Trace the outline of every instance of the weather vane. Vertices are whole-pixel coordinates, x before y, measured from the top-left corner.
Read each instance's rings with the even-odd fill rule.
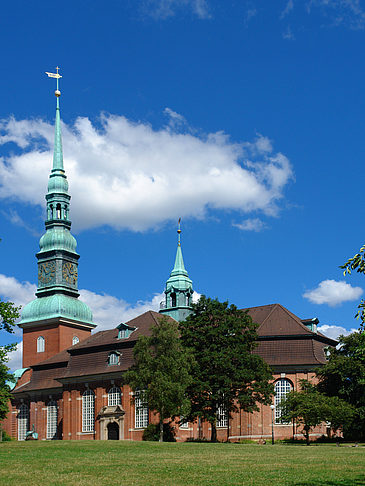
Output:
[[[59,79],[63,77],[59,74],[59,69],[60,69],[57,65],[56,69],[57,73],[54,73],[46,72],[47,76],[52,78],[56,78],[56,84],[57,82],[56,88],[55,95],[57,98],[60,97],[61,93],[59,90]]]
[[[177,229],[178,237],[178,244],[180,247],[180,241],[181,227],[180,222],[181,224],[181,216],[178,221],[178,231]]]

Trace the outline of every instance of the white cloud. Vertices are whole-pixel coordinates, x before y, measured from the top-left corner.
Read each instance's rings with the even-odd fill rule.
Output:
[[[174,16],[180,11],[187,9],[189,10],[200,19],[207,19],[211,17],[207,0],[143,0],[142,5],[143,11],[147,14],[156,19],[166,19]]]
[[[6,364],[10,369],[13,372],[18,369],[22,368],[22,360],[23,342],[21,342],[17,344],[16,350],[9,353],[8,352],[8,357],[9,361]]]
[[[247,219],[241,222],[242,223],[237,223],[233,224],[233,226],[238,228],[241,230],[246,231],[250,231],[259,232],[263,230],[267,227],[265,223],[261,220],[258,218],[253,218],[251,219]]]
[[[302,295],[311,302],[317,304],[327,304],[332,307],[344,303],[342,302],[357,300],[364,291],[359,287],[353,287],[344,281],[324,280],[314,289],[306,292]]]
[[[342,335],[348,335],[353,332],[357,331],[357,329],[352,328],[351,330],[347,330],[347,329],[341,326],[331,325],[322,325],[317,328],[319,332],[333,339],[338,340],[339,336]]]
[[[105,225],[120,229],[140,231],[156,227],[169,220],[175,220],[177,216],[202,218],[213,209],[232,209],[248,213],[256,209],[268,214],[276,214],[278,210],[277,203],[282,198],[285,187],[293,176],[290,162],[282,153],[274,153],[271,140],[259,134],[253,142],[234,143],[222,132],[199,135],[188,133],[178,133],[171,125],[155,131],[148,123],[134,123],[122,116],[102,115],[100,129],[96,128],[88,118],[78,118],[73,126],[63,125],[63,139],[65,166],[70,183],[71,203],[71,217],[74,229],[79,230]],[[29,203],[44,208],[44,196],[51,164],[53,145],[53,125],[39,120],[17,120],[11,118],[0,122],[0,144],[13,141],[19,148],[20,153],[0,158],[0,199]],[[167,108],[171,120],[176,124],[184,121],[182,116]]]
[[[93,313],[93,319],[97,326],[94,332],[96,332],[107,329],[112,329],[122,322],[126,322],[149,310],[159,311],[159,303],[163,300],[164,294],[155,294],[150,301],[138,301],[137,303],[133,304],[128,303],[122,299],[105,294],[98,294],[88,290],[82,289],[80,292],[80,299],[90,307]]]
[[[13,277],[9,277],[3,274],[0,274],[0,297],[5,300],[13,302],[17,306],[23,306],[35,298],[34,294],[36,293],[37,286],[26,281],[24,282],[20,282]],[[21,335],[22,331],[16,326],[14,330],[16,335]]]
[[[353,30],[362,29],[365,27],[365,12],[362,7],[360,0],[310,0],[307,4],[307,10],[310,14],[312,7],[320,8],[323,14],[327,16],[333,26],[343,25]]]

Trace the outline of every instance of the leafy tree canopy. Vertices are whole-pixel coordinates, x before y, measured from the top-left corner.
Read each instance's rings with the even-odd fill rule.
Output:
[[[182,347],[179,336],[178,323],[165,317],[161,317],[159,323],[153,327],[151,337],[141,336],[134,347],[134,354],[135,364],[125,373],[124,380],[135,390],[140,390],[141,397],[150,409],[154,410],[160,415],[160,441],[163,441],[163,421],[171,417],[188,415],[189,409],[189,401],[186,395],[187,386],[191,383],[190,369],[193,360],[190,352]]]
[[[252,322],[251,317],[244,311],[239,310],[236,306],[203,296],[193,307],[193,311],[184,322],[180,323],[181,340],[186,348],[192,349],[195,360],[192,370],[193,380],[188,389],[188,394],[191,401],[191,407],[190,420],[199,417],[210,422],[212,431],[211,440],[216,442],[216,423],[218,410],[224,410],[227,416],[241,408],[250,412],[258,410],[257,403],[270,403],[273,392],[273,385],[269,382],[273,377],[267,364],[257,355],[252,353],[256,345],[257,335],[256,330],[258,326]]]
[[[5,365],[8,361],[7,353],[15,349],[15,345],[0,346],[0,421],[4,419],[8,411],[8,404],[10,397],[10,392],[9,388],[6,384],[6,380],[11,380],[12,376],[9,372],[9,368]],[[11,302],[6,302],[0,301],[0,330],[4,330],[10,333],[14,332],[15,321],[19,316],[19,309]]]
[[[319,379],[318,390],[329,396],[337,396],[350,404],[356,408],[356,412],[353,421],[344,426],[344,431],[345,437],[360,440],[365,440],[365,332],[355,332],[347,336],[340,336],[338,349],[332,349],[330,355],[328,363],[316,371]]]
[[[331,428],[335,431],[353,420],[354,410],[352,406],[337,397],[329,397],[321,394],[315,386],[306,380],[301,380],[301,391],[292,391],[281,401],[280,406],[282,412],[281,419],[282,422],[289,422],[293,420],[298,424],[303,425],[303,433],[306,439],[307,445],[310,445],[310,430],[325,421],[330,422]]]
[[[344,275],[351,274],[352,270],[356,270],[359,273],[365,274],[365,245],[360,248],[358,253],[353,256],[355,257],[350,258],[344,265],[340,266],[344,271]],[[356,318],[360,318],[361,322],[360,329],[364,330],[365,322],[365,301],[362,299],[358,306],[358,311],[355,316]]]

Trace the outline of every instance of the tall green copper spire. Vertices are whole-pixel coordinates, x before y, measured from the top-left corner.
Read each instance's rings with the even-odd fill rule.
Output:
[[[174,267],[166,283],[165,294],[165,302],[161,303],[160,313],[169,315],[178,321],[185,320],[187,316],[191,313],[191,307],[193,291],[192,284],[192,280],[188,277],[188,273],[185,268],[183,258],[181,246],[181,218],[179,218],[177,234],[178,232],[178,243]]]
[[[92,313],[88,306],[78,299],[79,295],[77,285],[79,256],[76,250],[76,241],[70,232],[71,224],[69,217],[69,210],[71,197],[68,193],[68,183],[63,164],[63,159],[59,100],[61,93],[59,89],[59,80],[61,76],[56,68],[58,73],[46,73],[49,77],[56,78],[57,82],[55,94],[57,100],[56,107],[54,151],[52,167],[48,183],[48,191],[46,195],[47,209],[47,215],[45,223],[46,232],[40,239],[40,250],[37,254],[38,264],[38,288],[36,294],[37,298],[24,307],[22,314],[21,327],[25,324],[46,319],[62,317],[82,322],[82,326],[95,327],[92,321]]]

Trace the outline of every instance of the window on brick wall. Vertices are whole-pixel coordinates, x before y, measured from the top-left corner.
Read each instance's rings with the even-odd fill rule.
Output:
[[[226,428],[228,425],[228,417],[227,412],[224,406],[222,405],[218,408],[217,415],[217,419],[216,426],[219,427]]]
[[[55,401],[50,401],[47,406],[47,439],[56,439],[57,437],[57,402]]]
[[[74,336],[72,340],[72,345],[78,344],[79,342],[79,338],[76,336]]]
[[[82,432],[94,432],[94,416],[95,400],[95,396],[92,390],[87,390],[83,393],[82,400]]]
[[[29,409],[27,405],[25,404],[21,404],[18,410],[17,420],[18,428],[18,440],[25,440],[26,434],[28,430],[29,432]]]
[[[116,406],[121,404],[121,392],[119,387],[113,386],[108,392],[108,406]]]
[[[37,339],[37,353],[40,353],[45,351],[45,338],[43,336],[39,336]]]
[[[147,427],[148,423],[148,408],[146,404],[143,400],[143,391],[136,391],[135,394],[135,428],[143,428]]]
[[[292,385],[290,381],[286,379],[279,379],[275,384],[275,403],[274,401],[275,409],[275,424],[284,424],[281,420],[281,416],[282,412],[280,405],[281,402],[285,397],[292,389]]]

